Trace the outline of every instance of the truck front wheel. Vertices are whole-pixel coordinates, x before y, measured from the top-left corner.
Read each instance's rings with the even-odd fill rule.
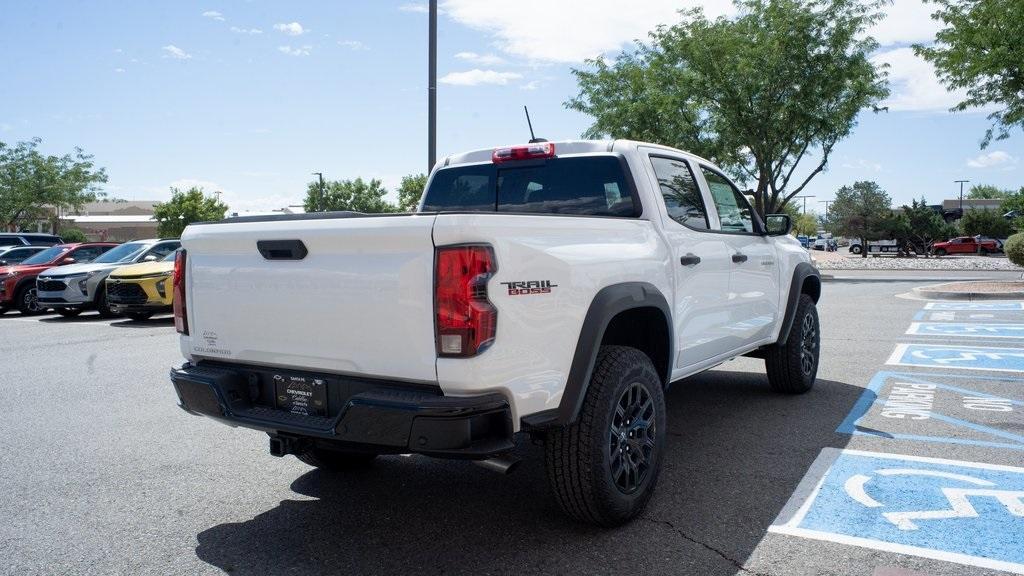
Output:
[[[820,341],[820,328],[815,303],[812,297],[806,294],[800,294],[795,316],[785,344],[781,345],[776,344],[767,348],[765,355],[766,370],[770,386],[776,391],[785,393],[798,394],[811,390],[815,382],[819,359]]]
[[[377,455],[372,453],[353,452],[314,447],[297,456],[299,460],[311,466],[328,471],[344,471],[367,467],[371,464]]]
[[[641,513],[654,491],[663,458],[666,416],[662,382],[649,357],[638,349],[622,346],[601,346],[581,410],[573,424],[548,433],[545,442],[546,465],[548,481],[562,510],[574,519],[603,526],[621,525]]]

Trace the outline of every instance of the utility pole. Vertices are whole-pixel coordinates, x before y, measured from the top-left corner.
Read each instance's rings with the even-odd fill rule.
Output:
[[[825,205],[825,215],[827,216],[829,210],[829,206],[830,204],[835,202],[835,200],[823,200],[818,202],[826,204]]]
[[[960,213],[960,217],[962,218],[964,213],[963,212],[963,201],[964,187],[964,183],[969,183],[969,180],[956,180],[953,182],[961,184],[960,185],[959,207]]]
[[[817,196],[813,195],[806,195],[804,196],[795,196],[794,199],[803,199],[803,214],[806,214],[806,202],[807,198],[813,198]]]
[[[437,65],[437,0],[429,0],[428,62],[428,162],[427,172],[428,176],[436,161],[436,87]]]
[[[314,204],[314,211],[323,211],[324,185],[323,175],[322,172],[315,172],[311,175],[317,175],[319,179],[319,190],[318,195]]]

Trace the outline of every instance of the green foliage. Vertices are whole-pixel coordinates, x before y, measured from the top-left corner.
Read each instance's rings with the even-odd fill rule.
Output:
[[[1004,217],[999,212],[988,210],[978,210],[966,210],[960,221],[960,225],[964,235],[970,236],[981,235],[993,238],[1005,238],[1012,234],[1012,230],[1010,225]]]
[[[67,243],[72,243],[87,242],[88,240],[84,232],[76,228],[67,228],[61,230],[59,233],[60,237]]]
[[[891,197],[877,183],[869,181],[859,181],[850,186],[844,186],[838,190],[829,211],[829,229],[844,236],[861,240],[862,246],[866,247],[869,240],[875,240],[886,237],[893,232],[893,227],[897,224],[891,221]],[[866,256],[866,249],[862,254]]]
[[[426,175],[422,173],[403,177],[398,190],[398,210],[404,212],[413,212],[417,207],[423,194],[426,184],[427,179]]]
[[[1024,233],[1016,233],[1008,238],[1004,244],[1003,248],[1009,260],[1013,263],[1019,266],[1024,266]]]
[[[163,238],[179,237],[187,225],[195,222],[223,220],[228,207],[214,196],[206,196],[201,187],[193,187],[183,192],[179,189],[171,187],[172,198],[167,202],[157,204],[154,209],[154,217],[158,222],[158,235]]]
[[[1015,192],[1009,190],[1003,199],[1000,205],[1000,212],[1003,214],[1013,211],[1017,212],[1019,216],[1024,216],[1024,186]]]
[[[997,110],[987,117],[994,123],[986,132],[981,144],[984,149],[994,138],[998,140],[1008,138],[1011,127],[1024,125],[1024,6],[1022,0],[930,0],[940,8],[932,17],[945,25],[937,34],[935,44],[927,47],[919,45],[914,46],[915,52],[933,64],[943,84],[952,91],[967,89],[966,98],[955,106],[952,110],[961,111],[977,107],[999,106]]]
[[[568,108],[593,116],[594,122],[583,136],[639,139],[677,147],[712,159],[739,179],[754,182],[755,209],[762,215],[777,212],[825,168],[834,145],[852,132],[858,113],[889,95],[884,74],[869,59],[878,44],[864,33],[878,18],[879,0],[737,0],[738,17],[709,20],[700,9],[682,12],[682,22],[670,27],[662,26],[653,32],[649,43],[638,42],[635,51],[623,53],[610,65],[601,58],[587,61],[585,68],[574,70],[580,93],[565,103]],[[814,158],[811,166],[796,171],[802,160]]]
[[[906,240],[913,248],[916,253],[926,255],[930,254],[932,244],[937,241],[941,241],[958,235],[957,229],[945,221],[940,214],[928,207],[926,200],[922,197],[920,201],[914,200],[911,206],[904,206],[901,213],[906,223]]]
[[[307,194],[304,205],[307,212],[322,211],[352,211],[366,213],[387,213],[396,212],[397,208],[385,199],[387,192],[380,180],[374,179],[365,182],[361,177],[353,180],[325,181],[322,199],[320,195],[320,187],[318,182],[312,182],[308,185]]]
[[[1011,190],[1004,190],[992,185],[975,185],[970,188],[966,198],[971,199],[1004,199],[1014,192]]]
[[[811,213],[799,214],[793,221],[793,229],[798,235],[802,234],[811,237],[816,237],[818,229],[818,219],[812,211]]]
[[[14,226],[19,220],[47,216],[48,208],[55,207],[62,210],[77,209],[103,195],[98,186],[108,180],[104,169],[96,167],[92,156],[86,154],[78,147],[73,153],[60,156],[44,155],[37,150],[41,140],[36,138],[10,146],[0,141],[0,229]]]

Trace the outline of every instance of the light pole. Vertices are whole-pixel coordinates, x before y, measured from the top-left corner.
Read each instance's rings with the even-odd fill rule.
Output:
[[[436,160],[436,87],[437,65],[437,0],[429,0],[428,62],[428,162],[427,175],[432,169]]]
[[[794,199],[803,199],[803,213],[806,214],[806,199],[809,198],[813,198],[817,196],[813,195],[806,195],[804,196],[795,196]]]
[[[311,175],[317,175],[319,179],[319,190],[317,198],[314,204],[314,211],[322,211],[324,191],[324,183],[323,176],[322,172],[315,172]]]
[[[956,180],[953,182],[961,184],[960,185],[959,207],[960,213],[960,217],[963,218],[963,195],[964,191],[963,188],[965,183],[969,183],[969,180]]]

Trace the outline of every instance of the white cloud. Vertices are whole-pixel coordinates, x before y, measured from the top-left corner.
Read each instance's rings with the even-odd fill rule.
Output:
[[[5,123],[0,123],[0,131],[5,132],[7,132],[13,130],[13,126],[11,124]]]
[[[886,17],[874,25],[868,32],[883,46],[916,42],[929,43],[933,41],[935,34],[941,27],[938,22],[930,18],[930,14],[936,10],[936,6],[931,6],[920,0],[896,0],[885,8]]]
[[[210,10],[202,12],[202,16],[213,20],[220,21],[225,21],[224,17],[221,13],[217,11]]]
[[[230,29],[233,33],[252,35],[258,35],[263,33],[262,29],[254,28],[240,28],[233,25]]]
[[[169,58],[181,60],[187,60],[192,58],[191,54],[188,53],[182,49],[174,45],[167,45],[162,47],[162,49],[165,53],[163,58]]]
[[[490,66],[504,64],[505,60],[498,56],[491,54],[481,55],[474,52],[460,52],[455,54],[455,58],[485,66]]]
[[[429,11],[427,4],[419,3],[408,3],[406,4],[400,5],[398,9],[399,11],[415,13],[428,13]]]
[[[123,73],[127,71],[123,68],[115,68],[114,71],[116,73]]]
[[[462,86],[474,86],[483,84],[498,85],[506,85],[509,81],[519,79],[523,76],[517,73],[505,72],[499,72],[491,70],[487,70],[473,69],[473,70],[462,72],[453,72],[446,75],[439,80],[441,83]]]
[[[862,158],[858,158],[854,160],[847,160],[840,165],[845,168],[854,169],[860,171],[881,172],[883,168],[881,164],[876,162],[867,160]]]
[[[293,56],[309,56],[313,47],[309,45],[305,45],[300,47],[282,46],[277,47],[279,52]]]
[[[974,168],[989,168],[1004,165],[1008,168],[1017,163],[1017,159],[1004,151],[998,150],[987,153],[983,153],[976,157],[967,160],[967,166]]]
[[[340,40],[336,42],[339,45],[350,49],[354,51],[365,51],[370,49],[365,44],[359,41],[355,40]]]
[[[533,91],[540,87],[540,83],[538,80],[534,80],[520,86],[520,89],[528,91]]]
[[[290,23],[278,23],[273,26],[274,29],[287,35],[292,36],[298,36],[307,32],[299,22],[292,22]]]
[[[915,55],[911,48],[898,48],[894,50],[877,54],[871,58],[875,64],[886,63],[890,64],[889,73],[891,96],[882,104],[894,111],[946,111],[964,98],[965,94],[961,91],[949,92],[939,81],[931,64]]]

